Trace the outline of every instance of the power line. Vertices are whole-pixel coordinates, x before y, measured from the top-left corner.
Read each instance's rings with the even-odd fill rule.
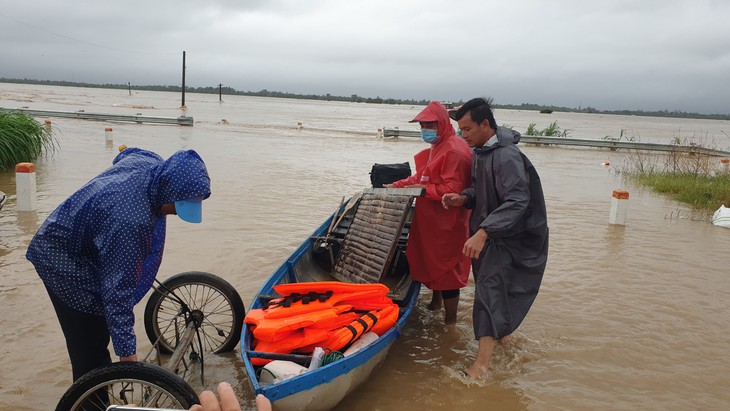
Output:
[[[128,50],[111,47],[93,43],[83,40],[78,39],[45,29],[9,16],[0,13],[0,17],[3,17],[7,19],[43,32],[68,40],[79,43],[99,48],[121,52],[134,54],[157,55],[175,55],[180,54],[177,52],[166,52],[162,53],[156,52],[150,52],[135,50]]]

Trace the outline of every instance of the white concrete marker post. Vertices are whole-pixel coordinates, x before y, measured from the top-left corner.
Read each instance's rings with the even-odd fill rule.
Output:
[[[32,211],[36,210],[37,206],[36,179],[36,171],[34,163],[18,163],[16,166],[16,205],[18,211]]]
[[[110,144],[113,143],[113,135],[112,133],[113,129],[109,127],[110,128],[105,128],[105,142]]]
[[[612,194],[612,198],[610,214],[609,219],[609,224],[625,225],[629,195],[628,191],[620,190],[614,190]]]

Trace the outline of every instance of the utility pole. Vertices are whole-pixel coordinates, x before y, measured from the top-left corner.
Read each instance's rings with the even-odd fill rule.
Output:
[[[186,53],[187,52],[183,51],[182,73],[182,100],[181,107],[185,107],[185,77],[186,63],[185,65],[186,59]]]
[[[221,83],[217,86],[219,86],[219,102],[222,102],[222,83]]]

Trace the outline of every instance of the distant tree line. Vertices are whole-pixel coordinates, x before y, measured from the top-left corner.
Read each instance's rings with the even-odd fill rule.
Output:
[[[687,112],[676,110],[672,111],[666,110],[653,111],[635,110],[599,110],[590,106],[582,108],[571,108],[559,106],[530,104],[531,103],[523,103],[518,105],[506,104],[499,105],[495,104],[496,107],[504,109],[529,110],[544,111],[588,113],[591,114],[605,114],[628,115],[642,116],[663,117],[686,118],[710,119],[725,120],[730,120],[730,114],[706,114]]]
[[[335,96],[328,93],[323,95],[309,94],[300,94],[267,90],[253,91],[240,91],[230,87],[208,86],[210,87],[186,87],[186,93],[217,94],[236,95],[314,100],[354,102],[359,103],[413,105],[426,105],[431,101],[424,99],[420,100],[373,97],[364,97],[353,94],[349,96]],[[541,111],[545,113],[554,112],[567,112],[645,116],[662,117],[687,118],[730,120],[730,114],[704,114],[688,112],[663,110],[655,111],[633,110],[599,110],[590,106],[586,107],[572,108],[559,106],[523,103],[518,105],[510,104],[495,104],[494,108],[505,109],[528,110]],[[96,84],[80,82],[4,78],[0,77],[0,82],[93,88],[122,89],[126,90],[131,87],[135,90],[181,92],[181,86],[145,85],[115,84]],[[462,105],[464,101],[448,102],[455,107]]]

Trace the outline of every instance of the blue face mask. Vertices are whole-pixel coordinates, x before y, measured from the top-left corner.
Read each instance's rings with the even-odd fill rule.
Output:
[[[438,137],[437,132],[436,130],[428,129],[421,129],[421,136],[423,140],[427,143],[434,143],[438,141]]]

